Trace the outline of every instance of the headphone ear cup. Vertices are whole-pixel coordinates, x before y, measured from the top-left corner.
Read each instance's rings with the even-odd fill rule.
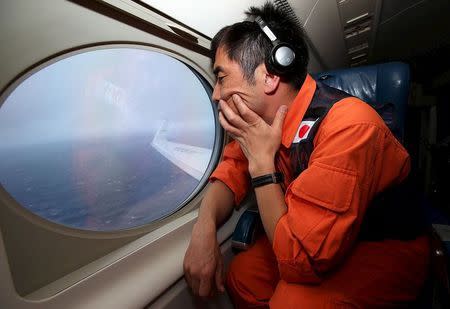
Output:
[[[288,44],[284,43],[281,43],[274,46],[271,51],[268,59],[269,65],[273,72],[280,75],[293,71],[296,60],[295,52],[292,47]]]

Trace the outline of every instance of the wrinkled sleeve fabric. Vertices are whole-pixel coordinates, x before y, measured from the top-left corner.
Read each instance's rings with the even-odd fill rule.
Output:
[[[405,166],[410,157],[399,143],[393,140],[392,135],[379,119],[374,122],[369,121],[342,123],[337,118],[328,120],[328,126],[324,122],[315,139],[315,146],[307,169],[288,186],[285,196],[287,211],[278,221],[274,235],[273,247],[278,263],[281,278],[289,283],[319,283],[324,273],[331,270],[349,253],[358,233],[367,206],[374,194],[383,189],[381,183],[385,186],[393,182],[401,175],[410,172]],[[389,162],[385,162],[385,157],[389,158]],[[386,163],[390,164],[388,169]]]
[[[235,140],[225,146],[222,160],[212,174],[209,180],[212,182],[216,180],[219,180],[226,184],[229,189],[234,193],[234,197],[235,205],[239,205],[247,193],[250,185],[250,177],[248,171],[248,162],[239,145]]]

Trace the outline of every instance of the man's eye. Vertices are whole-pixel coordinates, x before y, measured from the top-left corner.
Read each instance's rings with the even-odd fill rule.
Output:
[[[222,82],[225,76],[217,76],[217,80],[219,83]]]

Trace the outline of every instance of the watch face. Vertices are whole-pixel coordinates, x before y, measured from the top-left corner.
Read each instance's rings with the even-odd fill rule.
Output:
[[[273,174],[275,177],[275,181],[276,179],[275,183],[280,183],[284,181],[284,177],[282,173],[281,172],[277,172]]]

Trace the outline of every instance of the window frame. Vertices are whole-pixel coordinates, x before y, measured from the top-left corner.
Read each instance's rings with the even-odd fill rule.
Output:
[[[7,99],[19,85],[33,75],[41,70],[62,60],[91,51],[108,49],[123,48],[140,49],[159,53],[170,57],[179,61],[187,67],[200,82],[209,98],[213,112],[214,119],[215,133],[213,147],[211,157],[206,170],[203,176],[193,191],[175,208],[169,213],[156,220],[153,220],[145,224],[126,229],[106,231],[99,231],[83,229],[79,229],[51,221],[32,212],[25,207],[17,200],[0,184],[0,197],[6,205],[21,216],[25,218],[31,223],[54,232],[66,235],[86,238],[103,239],[117,238],[140,235],[150,232],[164,225],[169,222],[186,214],[197,207],[207,185],[209,177],[217,165],[220,160],[225,140],[223,128],[220,125],[218,118],[218,106],[212,101],[213,83],[213,77],[205,71],[197,64],[179,53],[164,47],[138,42],[128,42],[119,41],[115,42],[102,42],[80,46],[68,49],[40,60],[22,72],[17,76],[0,91],[0,109]]]

